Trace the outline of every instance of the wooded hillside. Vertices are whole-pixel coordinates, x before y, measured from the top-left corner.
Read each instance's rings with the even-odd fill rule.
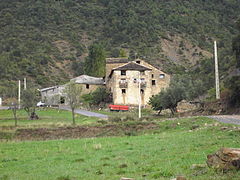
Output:
[[[26,76],[41,87],[44,87],[65,82],[71,77],[82,73],[82,63],[87,55],[89,46],[96,42],[101,43],[107,52],[107,56],[115,57],[119,55],[119,50],[124,50],[130,58],[139,57],[144,59],[151,63],[164,68],[164,70],[170,73],[180,73],[189,69],[195,69],[197,66],[201,71],[201,65],[208,61],[211,57],[213,40],[217,39],[219,43],[220,53],[220,71],[225,73],[235,65],[235,60],[231,48],[232,38],[238,33],[235,24],[240,12],[240,0],[200,0],[184,1],[172,0],[168,1],[152,0],[145,1],[141,0],[122,1],[116,0],[57,0],[53,1],[45,0],[2,0],[0,5],[0,93],[9,92],[7,87],[14,87],[17,79],[22,78]]]

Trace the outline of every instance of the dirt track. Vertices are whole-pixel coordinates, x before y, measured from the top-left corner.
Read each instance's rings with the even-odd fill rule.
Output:
[[[136,133],[147,130],[160,128],[157,124],[151,123],[147,123],[149,124],[143,123],[145,124],[129,125],[118,125],[94,126],[83,126],[71,127],[67,127],[51,128],[53,129],[47,128],[25,129],[18,129],[15,134],[14,139],[19,140],[38,140],[59,139],[80,138],[94,137],[113,136],[129,135],[133,135]]]

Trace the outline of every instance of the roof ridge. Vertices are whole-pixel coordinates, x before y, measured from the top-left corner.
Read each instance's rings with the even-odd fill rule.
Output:
[[[117,69],[125,66],[129,64],[135,64],[135,65],[149,69],[151,68],[145,66],[141,64],[139,64],[133,61],[131,61],[127,63],[119,66],[115,68],[111,69],[114,70],[116,70]]]

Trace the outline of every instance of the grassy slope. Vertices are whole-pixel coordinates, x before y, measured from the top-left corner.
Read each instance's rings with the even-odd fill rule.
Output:
[[[206,155],[212,153],[221,147],[239,147],[240,142],[239,131],[231,130],[222,131],[220,126],[227,126],[215,122],[206,118],[191,118],[187,119],[181,119],[174,121],[164,121],[159,123],[159,130],[155,130],[146,134],[138,136],[98,138],[67,140],[41,141],[25,142],[0,142],[0,173],[2,178],[17,179],[54,179],[58,178],[75,179],[118,179],[123,176],[126,177],[133,177],[137,179],[168,179],[180,174],[186,175],[190,179],[239,179],[239,173],[229,173],[225,174],[217,173],[209,169],[205,173],[205,169],[199,171],[190,169],[192,164],[205,163],[206,159]],[[196,125],[200,126],[194,130],[189,130]]]

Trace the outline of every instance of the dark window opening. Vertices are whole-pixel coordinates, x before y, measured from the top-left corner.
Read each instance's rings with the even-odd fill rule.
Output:
[[[65,98],[64,97],[60,97],[60,103],[63,104],[65,103]]]
[[[152,80],[152,85],[156,85],[156,81],[154,80]]]
[[[140,61],[136,61],[136,63],[140,64]]]
[[[140,71],[141,76],[142,75],[145,75],[145,71]]]
[[[86,84],[86,89],[89,89],[90,85],[89,87],[89,84]]]
[[[126,94],[126,89],[122,89],[122,94]]]
[[[141,94],[144,94],[144,90],[142,89],[140,90]]]
[[[152,74],[152,78],[154,78],[154,74]]]
[[[121,70],[121,75],[126,75],[126,71],[125,70]]]

